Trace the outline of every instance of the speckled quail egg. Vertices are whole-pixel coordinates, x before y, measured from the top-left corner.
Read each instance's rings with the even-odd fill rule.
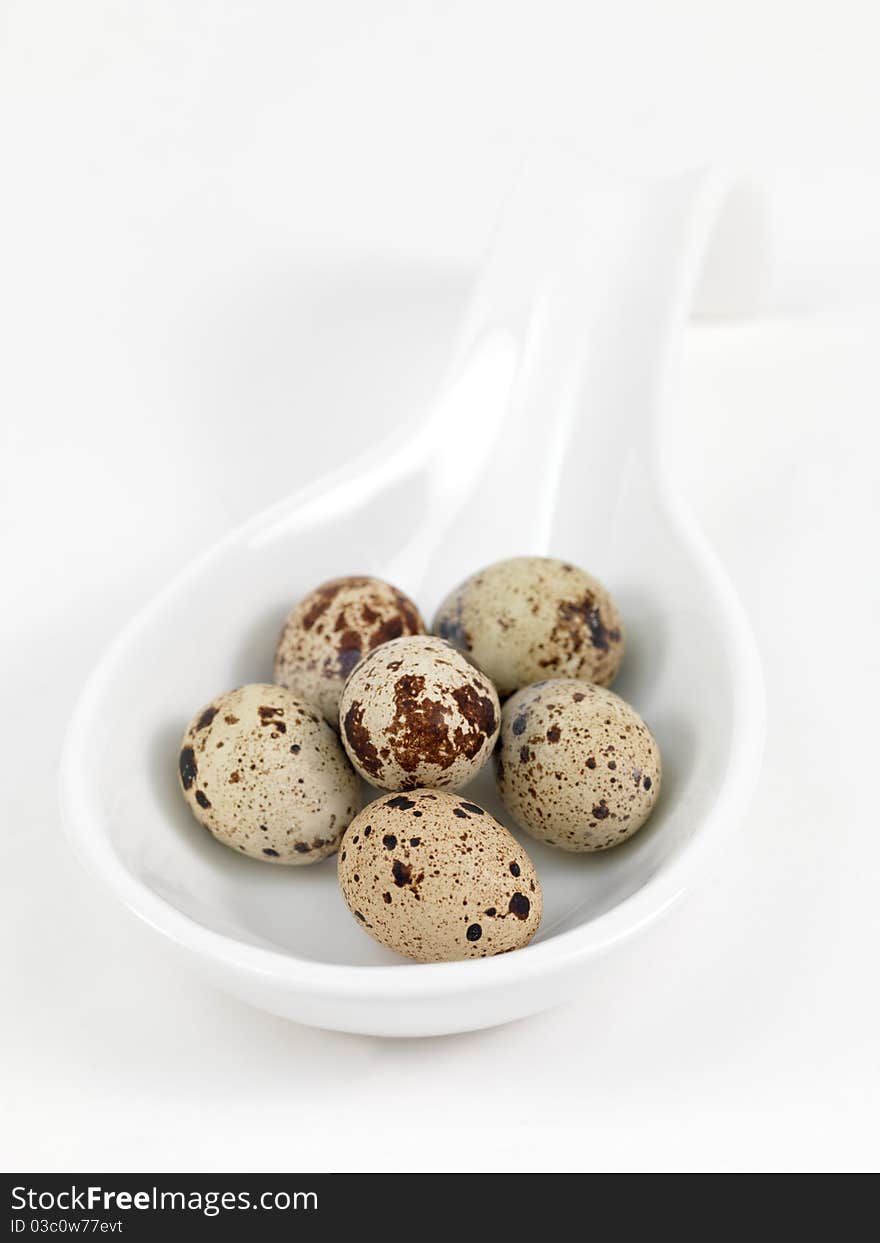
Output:
[[[500,702],[492,684],[460,653],[443,640],[431,635],[398,638],[377,648],[356,667],[345,685],[340,706],[340,726],[343,743],[355,768],[372,784],[387,790],[413,789],[421,786],[457,788],[469,781],[489,761],[500,725]]]
[[[501,798],[517,823],[538,839],[572,852],[598,851],[624,842],[644,824],[654,807],[661,785],[661,760],[657,742],[637,712],[615,693],[590,683],[556,678],[518,691],[504,705],[496,769]]]
[[[338,874],[345,901],[362,927],[385,946],[424,963],[484,957],[520,948],[530,941],[539,927],[542,910],[542,890],[531,859],[511,834],[478,805],[443,791],[420,789],[371,802],[352,822],[343,838],[338,861]]]
[[[594,577],[570,563],[556,559],[531,556],[500,561],[471,576],[448,596],[436,614],[433,631],[469,655],[493,682],[502,698],[523,686],[554,676],[582,678],[603,685],[611,684],[622,659],[624,642],[621,618],[609,593]]]
[[[337,728],[341,692],[346,679],[363,655],[383,643],[400,636],[425,633],[426,627],[414,603],[395,587],[377,578],[362,576],[350,576],[325,582],[300,600],[287,617],[277,643],[273,675],[275,681],[293,691],[319,710],[332,727]]]
[[[311,864],[336,851],[343,832],[360,806],[359,784],[335,733],[310,707],[283,687],[254,683],[220,695],[194,717],[183,738],[179,758],[179,777],[184,796],[196,819],[222,843],[256,859],[281,864]]]

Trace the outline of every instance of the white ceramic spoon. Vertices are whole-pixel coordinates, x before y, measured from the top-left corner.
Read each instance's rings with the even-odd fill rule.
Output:
[[[473,300],[450,384],[402,448],[386,447],[249,522],[180,575],[119,637],[92,676],[70,726],[62,767],[62,807],[70,837],[84,863],[132,910],[168,938],[205,976],[250,1003],[303,1022],[349,1031],[395,1035],[434,1034],[480,1028],[534,1012],[565,998],[590,960],[651,922],[699,877],[722,834],[738,822],[758,767],[763,735],[763,694],[755,650],[744,615],[715,559],[666,485],[661,450],[664,415],[673,389],[679,345],[710,240],[729,193],[723,179],[707,173],[650,183],[538,163],[526,174],[512,201]],[[537,939],[524,951],[491,959],[425,966],[406,962],[374,943],[351,919],[337,889],[333,862],[295,870],[245,860],[214,842],[191,818],[176,787],[176,755],[183,727],[197,706],[243,681],[269,680],[276,631],[292,602],[320,580],[360,571],[387,577],[416,598],[427,616],[451,586],[484,563],[521,552],[547,552],[576,561],[603,579],[618,599],[627,625],[628,651],[615,689],[635,704],[653,727],[663,752],[665,776],[661,799],[649,825],[624,846],[600,856],[570,856],[524,838],[543,880],[546,915]],[[486,771],[471,788],[473,797],[506,822]]]

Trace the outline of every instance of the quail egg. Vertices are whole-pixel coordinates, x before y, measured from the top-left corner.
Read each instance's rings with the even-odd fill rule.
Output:
[[[426,627],[414,603],[398,589],[378,578],[361,576],[330,579],[305,596],[292,610],[285,621],[276,647],[273,678],[315,707],[335,729],[338,723],[339,701],[345,680],[363,655],[379,645],[400,636],[425,633]]]
[[[311,707],[286,689],[275,685],[251,684],[220,695],[194,717],[183,738],[179,758],[179,780],[185,798],[195,818],[222,843],[256,859],[281,864],[311,864],[334,852],[344,831],[359,807],[359,784],[336,735]]]
[[[623,656],[623,627],[617,608],[609,593],[594,577],[568,562],[550,557],[519,557],[498,562],[471,576],[448,596],[437,612],[433,630],[470,656],[495,685],[502,699],[520,687],[554,676],[582,678],[605,686],[612,682]]]
[[[661,785],[661,757],[656,741],[639,714],[614,692],[590,683],[566,679],[554,679],[519,690],[504,705],[496,769],[500,796],[516,822],[536,838],[572,852],[599,851],[626,841],[646,822],[655,804]]]
[[[397,952],[423,963],[485,957],[517,949],[529,943],[539,926],[542,910],[541,886],[530,858],[510,833],[477,804],[444,791],[419,789],[372,802],[352,821],[342,841],[338,862],[339,881],[346,903],[361,926],[378,941]]]
[[[489,759],[498,734],[501,708],[494,687],[464,656],[442,639],[427,635],[398,638],[372,651],[353,671],[344,688],[340,706],[340,728],[343,744],[355,768],[372,784],[386,790],[414,789],[421,786],[457,788],[470,780]]]

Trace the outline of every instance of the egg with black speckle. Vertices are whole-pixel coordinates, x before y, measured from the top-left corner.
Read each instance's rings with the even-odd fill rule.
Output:
[[[278,640],[274,660],[273,679],[318,709],[333,728],[337,728],[341,692],[348,675],[363,656],[381,644],[401,636],[424,633],[426,626],[415,604],[397,588],[377,577],[349,576],[328,580],[301,599],[288,615]]]
[[[517,824],[539,840],[575,853],[603,850],[622,843],[643,826],[653,810],[661,787],[661,756],[655,737],[633,707],[608,689],[577,680],[554,679],[519,690],[505,702],[502,714],[501,740],[496,757],[496,772],[500,796]]]
[[[178,759],[178,779],[185,799],[197,821],[226,846],[260,861],[293,865],[312,864],[333,853],[360,804],[358,780],[335,734],[315,710],[285,688],[267,684],[250,684],[220,695],[194,717],[184,734]]]
[[[441,605],[434,620],[433,631],[469,655],[494,684],[502,699],[521,687],[551,677],[576,677],[603,685],[610,684],[618,671],[624,651],[623,623],[614,600],[598,580],[572,563],[548,557],[526,556],[497,562],[474,574],[452,592]]]
[[[398,638],[374,650],[354,669],[344,688],[340,705],[340,730],[342,741],[354,767],[368,782],[385,790],[403,790],[421,787],[458,788],[471,780],[490,758],[500,725],[500,705],[494,686],[459,652],[443,639],[428,635]]]
[[[424,963],[480,958],[516,950],[529,943],[540,925],[543,893],[531,859],[518,841],[483,808],[468,800],[441,790],[419,789],[372,802],[352,821],[342,841],[338,861],[339,882],[346,903],[360,926],[380,943],[401,954]]]

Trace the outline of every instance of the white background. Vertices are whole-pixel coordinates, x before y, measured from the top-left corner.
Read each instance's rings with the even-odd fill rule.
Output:
[[[411,2],[232,3],[7,0],[0,9],[0,489],[3,588],[0,615],[0,953],[0,1164],[11,1169],[204,1170],[877,1168],[880,1085],[877,580],[876,555],[880,315],[779,289],[762,318],[697,324],[689,333],[677,443],[678,479],[742,592],[761,644],[772,713],[764,774],[751,812],[708,883],[647,936],[598,966],[564,1008],[505,1029],[457,1038],[394,1043],[300,1029],[227,1000],[171,962],[155,938],[99,893],[73,860],[60,833],[54,789],[63,728],[84,677],[118,627],[179,567],[227,528],[420,411],[440,375],[471,272],[509,174],[528,142],[575,134],[580,144],[663,167],[718,158],[755,171],[799,165],[827,189],[837,166],[880,167],[876,5],[841,1]],[[857,247],[849,268],[871,270]]]

